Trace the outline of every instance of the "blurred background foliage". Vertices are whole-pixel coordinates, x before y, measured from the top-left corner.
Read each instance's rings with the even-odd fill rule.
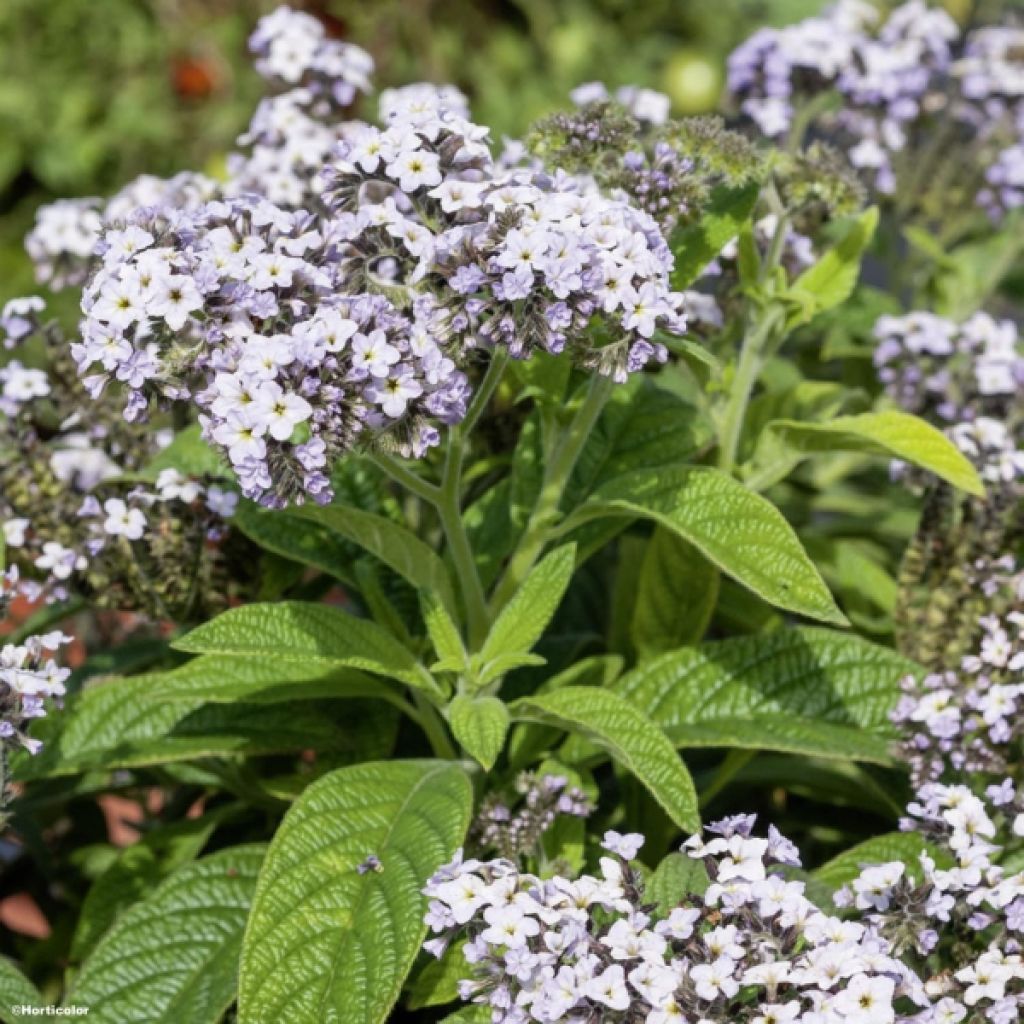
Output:
[[[259,15],[277,6],[276,0],[0,0],[0,301],[36,289],[21,244],[38,205],[58,197],[109,194],[139,173],[169,174],[187,167],[216,173],[218,163],[245,125],[263,90],[246,54],[246,38]],[[565,103],[568,90],[581,82],[600,78],[613,86],[634,82],[670,93],[677,114],[713,109],[721,93],[725,55],[760,24],[793,21],[821,7],[822,0],[313,0],[291,2],[322,17],[332,33],[368,48],[378,63],[377,87],[423,80],[455,83],[471,97],[475,118],[492,126],[496,137],[519,134],[535,118]]]

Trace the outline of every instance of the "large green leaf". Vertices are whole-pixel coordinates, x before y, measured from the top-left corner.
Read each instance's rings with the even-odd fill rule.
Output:
[[[193,653],[214,653],[271,658],[280,663],[292,660],[308,663],[318,659],[326,665],[357,668],[399,680],[411,686],[437,692],[438,686],[428,672],[398,640],[379,625],[328,605],[299,602],[281,602],[269,604],[251,604],[230,610],[191,631],[173,644],[177,649]]]
[[[314,522],[343,537],[373,555],[419,590],[430,590],[441,596],[449,610],[455,608],[450,576],[440,556],[428,545],[405,527],[386,518],[348,505],[335,504],[327,506],[307,506],[294,510],[292,516]]]
[[[741,227],[750,217],[760,192],[760,182],[753,182],[739,187],[720,187],[714,190],[708,203],[703,206],[700,218],[697,222],[677,230],[669,240],[674,258],[674,267],[671,278],[673,289],[683,290],[693,283],[708,264],[717,257],[727,243],[737,236]]]
[[[973,465],[943,433],[918,417],[898,411],[884,411],[836,418],[823,422],[803,422],[792,420],[776,420],[769,425],[787,446],[807,454],[829,451],[855,451],[896,457],[930,471],[942,479],[974,495],[984,495],[984,487]]]
[[[568,543],[551,552],[536,565],[494,622],[480,652],[473,660],[480,684],[484,685],[498,675],[508,656],[526,655],[540,639],[555,613],[571,580],[575,562],[576,546]]]
[[[179,869],[147,898],[124,913],[87,958],[68,995],[67,1005],[89,1006],[89,1020],[109,1024],[164,1024],[216,1024],[235,998],[241,939],[266,848],[260,844],[225,849]]]
[[[453,734],[460,745],[487,770],[491,769],[503,749],[510,722],[507,706],[499,699],[491,696],[470,697],[466,695],[458,695],[448,707],[448,715]]]
[[[682,852],[672,852],[665,856],[647,880],[644,887],[645,901],[655,903],[661,913],[666,914],[689,895],[702,896],[708,888],[709,880],[704,864],[701,860],[695,859]]]
[[[94,768],[132,767],[231,754],[265,754],[310,748],[366,756],[379,756],[390,747],[395,725],[393,709],[376,701],[346,701],[344,717],[339,710],[340,702],[304,701],[289,709],[288,715],[268,715],[265,703],[237,701],[229,704],[206,704],[202,698],[153,700],[150,689],[153,681],[165,678],[161,674],[114,679],[93,685],[71,698],[66,708],[39,723],[35,734],[45,741],[42,752],[34,756],[17,755],[13,760],[16,778],[26,779],[72,774]]]
[[[43,1007],[45,1003],[39,991],[22,973],[12,960],[0,955],[0,1020],[5,1024],[18,1024],[28,1018],[26,1014],[14,1014],[12,1007]]]
[[[800,311],[790,318],[789,326],[808,322],[816,315],[837,306],[849,298],[857,284],[862,257],[873,237],[878,221],[878,208],[873,206],[855,220],[841,240],[821,257],[819,261],[802,273],[791,286],[790,295],[800,303]]]
[[[688,541],[712,563],[773,605],[823,621],[846,625],[844,617],[790,525],[775,506],[723,472],[709,467],[684,465],[629,473],[601,487],[573,516],[565,528],[590,519],[604,516],[649,517]]]
[[[378,1024],[387,1018],[423,940],[426,899],[420,891],[429,877],[460,846],[469,822],[473,797],[469,780],[459,766],[436,760],[360,764],[333,772],[309,786],[286,815],[272,843],[258,885],[244,943],[239,991],[240,1024]],[[377,869],[365,865],[371,855],[379,861]]]
[[[698,642],[705,633],[717,600],[719,578],[718,571],[693,545],[665,527],[657,526],[644,551],[633,612],[631,632],[633,644],[642,659],[677,647]]]
[[[893,733],[888,716],[899,696],[899,681],[917,667],[893,651],[849,635],[821,629],[784,629],[770,634],[739,637],[667,653],[632,670],[615,683],[613,689],[663,728],[670,740],[680,747],[733,747],[774,750],[835,758],[887,762]]]
[[[680,828],[692,832],[700,827],[696,792],[688,770],[662,730],[632,704],[614,692],[593,687],[572,686],[518,700],[510,708],[516,720],[556,726],[585,737],[607,752],[611,757],[636,776]]]

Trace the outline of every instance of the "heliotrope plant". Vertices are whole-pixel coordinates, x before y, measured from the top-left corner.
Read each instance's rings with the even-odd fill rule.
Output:
[[[380,1024],[385,1021],[885,1024],[1017,1021],[1024,996],[1024,810],[1018,706],[1024,695],[1021,481],[1024,363],[1014,317],[1022,51],[1011,23],[964,26],[915,0],[886,14],[848,1],[801,25],[759,33],[731,58],[732,118],[670,119],[668,100],[643,87],[580,86],[569,107],[499,148],[458,88],[417,84],[382,91],[371,114],[373,59],[308,15],[281,8],[255,26],[251,49],[270,90],[219,180],[192,173],[133,181],[113,198],[65,201],[41,210],[26,246],[45,285],[80,289],[82,319],[71,336],[34,296],[12,301],[0,314],[1,607],[19,612],[0,650],[0,743],[9,876],[51,922],[47,940],[7,939],[0,965],[0,1019],[19,1006],[61,1001],[100,1021]],[[127,799],[139,841],[115,848],[95,812],[97,796]]]

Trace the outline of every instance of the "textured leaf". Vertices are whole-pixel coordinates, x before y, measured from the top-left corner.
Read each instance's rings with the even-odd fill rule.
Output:
[[[151,676],[115,679],[90,687],[69,700],[66,710],[49,715],[36,731],[44,743],[43,751],[34,756],[18,756],[13,760],[16,778],[28,779],[71,774],[93,768],[115,768],[164,763],[232,753],[271,753],[310,748],[377,757],[390,748],[395,722],[393,709],[378,702],[344,702],[346,724],[340,724],[340,703],[310,701],[297,704],[284,716],[268,715],[266,705],[258,703],[205,704],[201,698],[154,702],[150,694]]]
[[[873,238],[878,221],[878,208],[872,206],[855,221],[841,240],[821,257],[818,262],[801,274],[793,284],[791,290],[797,296],[806,298],[804,309],[790,320],[791,325],[807,322],[817,314],[837,306],[849,298],[857,284],[862,256]]]
[[[683,290],[693,283],[709,263],[718,256],[727,243],[737,236],[741,227],[750,217],[760,192],[760,183],[755,182],[739,187],[720,187],[713,192],[698,221],[675,232],[669,241],[674,257],[674,267],[671,278],[673,290]]]
[[[509,714],[506,706],[499,698],[488,696],[474,697],[459,695],[450,704],[448,710],[449,721],[453,734],[462,747],[487,770],[491,769],[503,749],[509,726]]]
[[[847,624],[822,579],[789,524],[775,506],[720,470],[699,466],[673,466],[654,472],[645,470],[626,474],[601,488],[573,517],[574,522],[604,516],[649,517],[687,540],[715,565],[770,603],[788,610],[831,623]]]
[[[286,815],[272,843],[258,885],[244,943],[239,991],[240,1024],[378,1024],[387,1018],[423,939],[426,899],[420,891],[428,878],[460,846],[469,822],[473,797],[468,779],[459,766],[443,762],[397,762],[361,764],[333,772],[309,786]],[[372,854],[380,860],[379,870],[358,870]]]
[[[38,989],[23,974],[13,961],[4,956],[0,956],[0,1020],[5,1024],[18,1024],[28,1018],[23,1014],[19,1016],[12,1012],[12,1007],[19,1006],[43,1007],[45,1003]]]
[[[807,423],[790,420],[773,421],[769,426],[788,446],[808,454],[835,450],[863,452],[895,457],[930,471],[942,479],[974,495],[984,495],[984,487],[973,465],[943,433],[918,417],[898,411],[885,411],[836,418],[820,423]]]
[[[412,1010],[433,1006],[439,1006],[456,1001],[459,997],[458,983],[469,976],[471,970],[464,957],[465,940],[451,944],[440,960],[430,956],[426,965],[413,979],[409,986],[406,1004]]]
[[[230,610],[191,631],[173,644],[177,649],[193,653],[215,653],[265,657],[280,662],[295,660],[306,663],[319,659],[326,665],[357,668],[393,678],[418,688],[437,691],[437,685],[427,671],[399,641],[377,624],[328,605],[298,602],[281,602],[272,604],[251,604]]]
[[[858,876],[863,866],[901,860],[910,867],[916,866],[920,852],[931,849],[920,833],[893,832],[869,839],[850,848],[817,869],[812,874],[817,881],[835,891]]]
[[[625,384],[615,388],[597,424],[588,437],[566,491],[565,507],[570,508],[578,504],[594,490],[628,472],[673,465],[686,460],[710,444],[713,436],[712,424],[697,408],[643,374],[636,374]]]
[[[241,939],[266,847],[259,845],[228,848],[180,869],[143,901],[126,912],[99,943],[83,965],[68,995],[67,1004],[90,1007],[89,1020],[109,1024],[127,1024],[134,1021],[150,1024],[216,1024],[235,997]]]
[[[647,881],[644,888],[645,901],[656,903],[661,913],[666,914],[688,895],[702,896],[709,885],[709,878],[702,862],[680,852],[673,852],[664,857]]]
[[[205,442],[201,436],[201,428],[197,425],[192,425],[177,433],[169,445],[154,457],[141,473],[147,478],[155,479],[163,469],[173,468],[186,475],[193,476],[211,475],[216,477],[231,478],[231,473],[226,462],[220,453]]]
[[[575,562],[576,545],[571,544],[561,546],[548,554],[533,569],[494,622],[477,658],[478,670],[481,677],[486,676],[488,664],[503,655],[527,653],[534,647],[554,615],[570,582]]]
[[[459,630],[439,597],[430,590],[420,591],[420,603],[421,613],[439,663],[432,669],[445,671],[464,672],[468,665],[468,656]]]
[[[354,564],[359,552],[352,545],[342,542],[323,525],[296,516],[284,510],[263,508],[251,502],[241,502],[231,523],[262,548],[295,562],[310,566],[354,586]]]
[[[431,590],[441,596],[448,610],[455,608],[450,576],[440,556],[428,545],[405,527],[386,518],[351,506],[335,504],[327,506],[307,506],[294,510],[293,516],[314,522],[343,537],[373,555],[417,589]]]
[[[678,747],[735,747],[784,751],[826,757],[886,762],[893,730],[888,715],[899,696],[899,681],[917,667],[893,651],[853,636],[827,630],[806,628],[781,630],[765,635],[739,637],[667,653],[637,667],[613,684],[616,692],[655,721]]]
[[[440,1024],[491,1024],[492,1017],[490,1007],[477,1005],[466,1007],[445,1017]]]
[[[151,686],[150,699],[154,701],[202,700],[211,703],[227,703],[235,701],[274,703],[303,699],[373,697],[386,690],[389,683],[353,669],[333,667],[316,658],[306,662],[297,659],[280,662],[266,658],[211,654],[193,658],[180,667],[165,672],[147,674]]]
[[[563,688],[519,700],[510,707],[515,720],[556,726],[587,737],[638,778],[679,827],[692,832],[700,827],[696,793],[688,770],[660,728],[632,704],[613,691],[577,686]]]
[[[659,653],[699,641],[705,633],[717,600],[719,576],[717,570],[693,545],[665,527],[657,526],[645,549],[640,571],[632,622],[632,641],[641,659],[651,657]]]

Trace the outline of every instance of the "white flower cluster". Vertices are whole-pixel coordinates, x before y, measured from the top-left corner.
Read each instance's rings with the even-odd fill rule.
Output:
[[[629,864],[643,844],[643,836],[606,834],[600,876],[542,878],[520,872],[512,862],[463,860],[461,854],[432,878],[424,891],[430,899],[426,921],[436,936],[426,947],[440,957],[455,938],[465,936],[462,952],[471,976],[460,985],[463,999],[491,1007],[494,1024],[617,1022],[656,1024],[739,1022],[746,1024],[893,1024],[900,998],[924,1008],[930,1002],[918,977],[894,955],[892,945],[872,926],[823,913],[806,898],[803,882],[786,880],[779,868],[799,863],[795,847],[773,830],[766,839],[752,837],[753,816],[741,816],[710,826],[711,838],[695,836],[684,844],[685,853],[704,862],[711,883],[703,894],[689,894],[676,907],[659,909],[645,901],[640,873]]]

